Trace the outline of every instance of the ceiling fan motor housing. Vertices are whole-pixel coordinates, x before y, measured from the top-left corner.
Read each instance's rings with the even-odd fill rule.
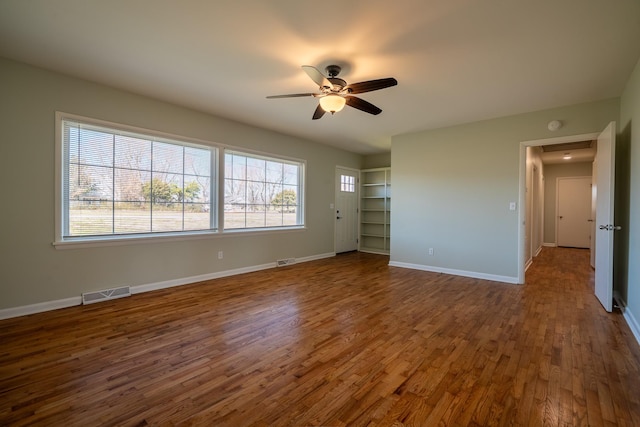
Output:
[[[325,68],[326,74],[327,72],[328,77],[332,78],[333,77],[337,77],[341,70],[341,67],[337,65],[329,65]]]
[[[346,81],[340,78],[333,77],[329,77],[328,80],[333,84],[334,88],[333,92],[338,92],[342,90],[347,84]]]
[[[343,88],[347,86],[346,81],[342,79],[337,77],[341,70],[341,67],[337,65],[330,65],[325,68],[325,71],[328,77],[327,78],[331,83],[334,86],[331,92],[340,92]]]

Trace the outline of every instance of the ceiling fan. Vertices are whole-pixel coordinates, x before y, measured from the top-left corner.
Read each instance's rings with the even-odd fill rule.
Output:
[[[302,97],[310,96],[319,98],[319,103],[313,115],[312,120],[320,119],[327,112],[333,114],[343,109],[345,105],[349,106],[374,115],[380,114],[382,110],[376,106],[362,99],[351,95],[378,90],[397,85],[398,81],[394,78],[386,78],[366,81],[352,84],[348,84],[345,80],[337,77],[341,70],[341,67],[337,65],[330,65],[325,68],[327,76],[323,75],[319,70],[312,66],[305,65],[301,67],[319,87],[319,93],[304,93],[280,95],[267,96],[268,99]]]

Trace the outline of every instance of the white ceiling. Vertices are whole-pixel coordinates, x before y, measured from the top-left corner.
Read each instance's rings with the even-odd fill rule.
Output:
[[[564,164],[569,163],[592,162],[595,158],[596,152],[596,148],[590,148],[586,149],[571,150],[551,152],[542,152],[540,156],[542,163],[546,165],[551,164]],[[570,155],[569,159],[564,158],[565,154]]]
[[[619,96],[640,55],[640,0],[339,0],[310,1],[302,0],[108,0],[0,0],[0,56],[13,59],[266,128],[366,154],[389,150],[392,135]],[[317,87],[299,66],[312,65],[320,69],[332,62],[345,66],[340,76],[349,82],[395,76],[399,86],[358,95],[384,110],[376,117],[351,108],[311,121],[317,98],[264,99],[268,95],[315,91]]]
[[[538,150],[539,156],[543,164],[560,164],[586,162],[593,162],[596,154],[597,140],[586,140],[584,141],[546,145],[536,147]]]

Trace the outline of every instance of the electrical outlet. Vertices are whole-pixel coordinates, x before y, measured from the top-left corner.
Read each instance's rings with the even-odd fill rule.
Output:
[[[218,251],[218,259],[223,259],[223,251]]]
[[[429,248],[428,250],[428,254],[431,256],[435,255],[434,254],[434,248]]]

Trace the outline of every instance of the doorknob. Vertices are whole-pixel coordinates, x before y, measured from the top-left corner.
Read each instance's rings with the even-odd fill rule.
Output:
[[[609,225],[600,225],[599,228],[601,230],[614,231],[618,231],[622,229],[622,227],[620,226],[615,226],[611,224],[607,224]]]
[[[559,216],[559,219],[563,219],[563,216]]]

